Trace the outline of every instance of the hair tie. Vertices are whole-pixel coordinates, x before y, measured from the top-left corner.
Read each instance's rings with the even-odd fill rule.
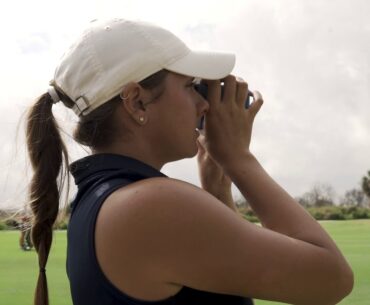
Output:
[[[49,87],[47,90],[48,94],[51,96],[53,103],[54,104],[58,103],[60,100],[59,96],[57,92],[54,87],[50,86]]]
[[[46,269],[45,268],[41,268],[39,269],[40,273],[45,273],[46,271]]]

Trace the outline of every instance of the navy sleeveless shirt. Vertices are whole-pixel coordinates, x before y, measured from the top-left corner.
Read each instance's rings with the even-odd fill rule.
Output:
[[[119,188],[139,180],[152,177],[168,177],[154,168],[138,160],[125,156],[110,154],[97,154],[80,159],[70,165],[71,172],[78,187],[78,192],[72,204],[72,210],[67,233],[67,274],[69,279],[73,305],[146,305],[150,304],[157,305],[253,305],[252,299],[229,295],[208,292],[194,289],[185,286],[176,294],[161,301],[145,301],[134,298],[121,291],[106,278],[97,260],[94,242],[95,225],[99,211],[105,200],[110,194]]]

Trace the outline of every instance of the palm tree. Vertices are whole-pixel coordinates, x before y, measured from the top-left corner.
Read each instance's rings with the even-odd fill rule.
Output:
[[[362,179],[362,186],[361,184],[363,192],[367,195],[366,196],[370,198],[370,171],[368,171],[367,174],[367,176],[364,176]]]

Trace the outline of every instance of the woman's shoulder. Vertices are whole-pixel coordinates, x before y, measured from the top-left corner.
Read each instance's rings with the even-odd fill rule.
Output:
[[[176,294],[183,285],[210,292],[249,296],[243,283],[248,282],[254,275],[249,269],[239,270],[248,259],[247,254],[251,252],[250,245],[254,240],[249,233],[250,226],[236,213],[210,194],[195,185],[179,180],[159,177],[142,180],[120,189],[112,194],[103,206],[97,222],[96,237],[97,256],[104,271],[113,283],[123,283],[123,274],[134,283],[141,283],[141,286],[129,287],[122,285],[122,289],[136,293],[145,281],[146,292],[137,292],[142,297],[154,297],[161,290],[161,296]],[[245,281],[241,281],[240,285],[235,284],[245,270]],[[260,252],[257,257],[262,257]]]
[[[161,202],[168,200],[172,200],[174,196],[180,196],[191,197],[206,193],[203,189],[195,185],[185,181],[173,178],[165,177],[152,177],[150,178],[144,179],[130,184],[118,189],[108,199],[108,201],[119,202],[132,201],[145,203],[149,200],[151,203],[155,199],[160,199]]]
[[[165,176],[167,177],[152,177],[140,180],[129,185],[127,185],[135,188],[139,188],[144,187],[150,189],[161,187],[168,187],[181,188],[185,188],[183,187],[190,188],[188,187],[198,190],[202,190],[202,189],[195,185],[183,180],[181,180],[174,178],[169,177]]]
[[[175,179],[163,177],[153,177],[134,182],[117,190],[108,197],[100,210],[96,224],[95,237],[96,253],[100,266],[107,277],[113,283],[122,291],[132,296],[146,300],[162,299],[174,295],[182,288],[182,284],[169,282],[163,268],[159,267],[156,257],[159,248],[165,251],[174,236],[170,238],[161,232],[178,231],[173,225],[177,218],[190,218],[190,205],[197,205],[199,195],[206,192],[198,187],[187,182]]]
[[[149,236],[154,233],[151,229],[152,225],[152,217],[155,209],[150,208],[167,197],[162,190],[170,188],[174,191],[179,190],[188,184],[179,180],[163,177],[153,177],[134,182],[115,191],[106,199],[100,210],[96,224],[95,239],[96,253],[100,267],[108,279],[120,290],[129,296],[149,301],[167,298],[179,292],[183,285],[167,283],[163,281],[163,276],[160,271],[151,272],[153,269],[149,263],[151,255],[147,246]]]
[[[166,177],[153,177],[145,179],[144,179],[137,182],[133,184],[130,185],[134,186],[136,184],[137,186],[154,187],[152,188],[159,187],[168,187],[194,189],[192,190],[204,191],[198,186],[193,184],[186,181],[174,178]]]

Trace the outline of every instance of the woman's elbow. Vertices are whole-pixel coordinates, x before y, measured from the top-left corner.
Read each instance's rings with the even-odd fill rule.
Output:
[[[350,266],[346,263],[342,263],[339,268],[338,266],[339,271],[336,275],[335,279],[333,279],[333,284],[335,285],[330,285],[332,288],[331,299],[329,302],[322,304],[325,305],[332,305],[337,304],[346,297],[350,294],[353,289],[354,285],[354,274]]]
[[[348,266],[344,272],[343,270],[342,281],[342,285],[341,283],[342,291],[342,295],[341,299],[342,299],[349,295],[353,289],[354,285],[354,274],[352,269]]]
[[[322,280],[317,280],[314,285],[315,287],[310,299],[305,300],[302,305],[316,304],[317,305],[333,305],[337,304],[347,296],[350,294],[354,286],[354,274],[351,268],[347,262],[343,257],[338,258],[338,255],[334,258],[331,254],[326,257],[325,261],[322,266],[320,278]]]

